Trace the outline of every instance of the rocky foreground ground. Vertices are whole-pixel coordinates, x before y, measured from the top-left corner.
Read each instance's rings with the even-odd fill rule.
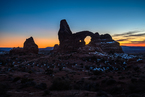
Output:
[[[111,54],[96,52],[76,53],[78,52],[66,53],[59,53],[51,52],[47,54],[29,54],[9,55],[11,54],[0,55],[0,97],[39,97],[43,96],[50,97],[145,97],[145,59],[133,55],[123,54],[125,53],[119,54],[115,53]]]
[[[89,31],[83,31],[75,33],[72,33],[66,20],[60,20],[60,28],[58,32],[58,36],[60,44],[56,44],[51,52],[45,51],[37,51],[39,50],[37,45],[34,41],[33,37],[28,38],[24,43],[23,48],[15,48],[11,49],[9,53],[7,54],[0,55],[0,97],[39,97],[43,96],[52,97],[145,97],[145,58],[140,56],[129,55],[124,53],[118,42],[112,39],[111,35],[107,34],[101,35],[100,36],[98,32],[94,33]],[[86,36],[91,36],[91,41],[87,46],[84,40]]]

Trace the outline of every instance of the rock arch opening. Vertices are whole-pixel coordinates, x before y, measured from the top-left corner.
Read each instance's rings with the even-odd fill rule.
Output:
[[[90,36],[86,36],[84,40],[85,41],[85,45],[88,45],[91,41],[91,37]]]

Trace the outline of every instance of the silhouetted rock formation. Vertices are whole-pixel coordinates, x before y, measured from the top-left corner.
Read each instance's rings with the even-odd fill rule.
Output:
[[[27,39],[26,40],[24,43],[24,49],[23,47],[24,51],[25,51],[29,53],[33,53],[38,54],[38,50],[39,52],[38,47],[35,43],[33,39],[33,37],[31,37]]]
[[[99,34],[97,31],[95,34],[89,31],[83,31],[72,34],[71,30],[70,30],[69,26],[66,21],[67,20],[61,20],[60,25],[60,29],[58,33],[59,40],[60,44],[61,45],[57,46],[57,50],[55,46],[55,51],[58,50],[56,51],[63,52],[68,52],[79,51],[77,52],[84,51],[93,51],[104,52],[111,53],[109,52],[115,53],[113,52],[119,53],[123,53],[122,48],[121,48],[119,43],[113,40],[111,36],[108,34],[103,35],[99,35]],[[85,41],[83,40],[88,36],[92,37],[91,38],[91,42],[87,45],[85,45]]]
[[[60,42],[60,45],[62,45],[68,40],[66,39],[70,39],[69,38],[72,34],[71,30],[70,29],[68,24],[67,24],[66,20],[61,20],[60,24],[60,28],[58,34]]]
[[[24,43],[24,47],[22,48],[18,48],[20,47],[17,48],[13,48],[11,51],[10,49],[10,54],[28,54],[33,53],[34,54],[38,54],[39,49],[38,48],[38,47],[35,43],[33,39],[33,37],[31,37],[27,39],[26,40]]]

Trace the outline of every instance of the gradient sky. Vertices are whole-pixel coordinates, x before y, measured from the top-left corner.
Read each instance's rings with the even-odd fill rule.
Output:
[[[0,47],[23,47],[23,44],[26,38],[33,36],[36,44],[41,48],[50,46],[54,46],[54,44],[59,44],[57,33],[58,33],[60,21],[62,19],[66,19],[73,33],[84,30],[88,30],[92,32],[99,32],[99,34],[103,34],[107,33],[111,34],[114,40],[118,41],[121,45],[132,46],[145,46],[145,0],[0,0]]]

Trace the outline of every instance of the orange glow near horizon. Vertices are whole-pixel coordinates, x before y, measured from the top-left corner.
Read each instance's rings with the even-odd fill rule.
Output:
[[[1,41],[0,43],[0,47],[11,47],[9,48],[18,47],[23,47],[23,43],[25,42],[26,38],[21,38],[23,37],[19,38],[9,38],[9,40],[7,39],[3,39],[2,43]],[[35,38],[37,39],[34,39],[35,42],[38,46],[40,48],[52,47],[56,44],[59,44],[59,40],[51,39]],[[119,42],[120,44],[120,46],[140,46],[145,47],[145,43],[137,43],[135,44],[131,43]],[[90,38],[89,38],[85,40],[86,44],[90,42]]]
[[[0,47],[23,47],[23,44],[26,38],[21,36],[17,37],[18,36],[12,37],[9,35],[5,36],[7,37],[4,36],[0,38]]]
[[[40,38],[36,39],[38,38],[34,39],[35,43],[36,44],[37,44],[39,48],[53,47],[55,44],[59,44],[59,41],[57,40],[50,39],[52,40],[46,39],[38,39]],[[11,47],[9,48],[18,47],[23,47],[23,43],[25,42],[25,39],[13,39],[12,41],[10,40],[4,41],[0,43],[0,47],[8,47],[6,48]]]
[[[118,41],[120,44],[120,46],[136,46],[145,47],[145,43],[139,43],[139,42],[143,41],[142,42],[144,41],[144,36],[136,37],[129,37],[127,38],[123,36],[113,36],[115,37],[111,37],[116,41],[118,40],[122,40],[122,41]],[[134,41],[138,41],[138,43],[132,43]],[[124,39],[125,40],[123,40],[123,39]]]
[[[6,34],[1,36],[4,36],[0,38],[0,47],[12,48],[15,47],[23,47],[23,45],[26,39],[30,37],[23,36],[19,36],[18,34],[17,36]],[[52,39],[54,38],[50,39],[46,38],[33,37],[34,41],[38,46],[40,48],[52,47],[56,44],[60,44],[59,43],[58,39]]]
[[[18,36],[14,35],[7,34],[3,35],[5,34],[1,34],[1,36],[4,36],[0,38],[0,47],[11,47],[9,48],[18,47],[23,47],[23,44],[27,38],[30,38],[26,36],[22,36],[16,35]],[[59,44],[59,40],[56,38],[51,38],[50,40],[50,38],[34,37],[33,37],[35,42],[38,46],[40,48],[52,47],[56,44]],[[124,41],[119,41],[121,47],[122,46],[140,46],[145,47],[145,43],[131,43],[130,41],[141,41],[145,38],[141,38],[142,37],[138,38],[132,39],[129,41],[128,40]],[[90,42],[91,38],[92,37],[86,37],[85,40],[86,44],[88,44]],[[116,42],[118,39],[123,39],[123,37],[113,37]]]
[[[54,47],[55,44],[59,44],[59,41],[55,39],[45,39],[41,38],[37,38],[33,40],[35,41],[35,42],[38,46],[40,48],[53,47]]]
[[[145,47],[145,43],[137,43],[139,44],[128,43],[124,44],[126,43],[119,44],[122,46],[136,46]]]

